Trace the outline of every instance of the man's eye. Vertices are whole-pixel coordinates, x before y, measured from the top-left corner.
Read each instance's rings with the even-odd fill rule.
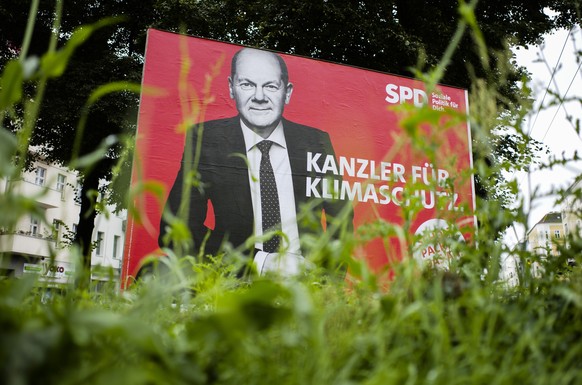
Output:
[[[254,86],[250,83],[246,82],[244,83],[240,83],[239,86],[242,90],[246,90],[245,91],[254,89]]]
[[[264,86],[265,90],[269,91],[274,92],[279,90],[279,87],[277,85],[270,84],[268,85]]]

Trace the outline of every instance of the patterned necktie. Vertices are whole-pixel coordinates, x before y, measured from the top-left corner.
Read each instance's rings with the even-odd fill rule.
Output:
[[[265,140],[260,142],[256,145],[262,154],[260,165],[260,171],[259,175],[261,200],[262,224],[263,234],[272,231],[276,231],[281,229],[281,221],[280,208],[276,184],[274,174],[269,155],[269,151],[273,143],[272,141]],[[263,243],[263,251],[271,253],[277,252],[280,244],[280,236],[276,235]]]

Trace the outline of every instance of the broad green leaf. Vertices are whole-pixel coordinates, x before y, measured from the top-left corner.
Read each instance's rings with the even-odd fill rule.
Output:
[[[87,40],[95,30],[113,24],[120,22],[123,18],[116,17],[114,18],[105,18],[93,24],[81,26],[74,31],[72,35],[63,48],[55,52],[49,52],[44,55],[41,60],[41,68],[45,76],[49,77],[60,77],[65,71],[70,58],[77,48]]]
[[[113,82],[105,84],[100,86],[92,92],[87,101],[85,105],[91,105],[97,102],[99,99],[108,94],[116,92],[128,91],[140,94],[139,93],[141,88],[140,84],[130,82],[122,81],[117,82]]]
[[[76,169],[82,169],[93,166],[99,161],[105,157],[110,148],[118,142],[117,137],[113,135],[110,135],[102,141],[98,147],[92,152],[81,157],[73,160],[69,166],[70,167]]]
[[[17,142],[16,137],[11,133],[3,128],[0,127],[0,177],[8,176],[11,175],[14,167],[13,163],[15,154],[16,154]]]
[[[11,107],[15,103],[19,101],[22,97],[22,92],[23,80],[24,78],[22,64],[18,61],[14,60],[9,62],[6,66],[2,74],[2,78],[0,80],[0,110],[4,110]]]

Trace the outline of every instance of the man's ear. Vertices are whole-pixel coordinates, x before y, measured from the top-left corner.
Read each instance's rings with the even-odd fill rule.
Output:
[[[293,85],[292,83],[288,83],[286,89],[285,104],[289,104],[293,89]]]
[[[234,99],[234,88],[233,81],[231,77],[232,76],[228,76],[229,92],[231,100],[232,99]]]

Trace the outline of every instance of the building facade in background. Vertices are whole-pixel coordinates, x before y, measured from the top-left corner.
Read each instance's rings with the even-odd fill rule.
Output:
[[[577,234],[582,236],[582,179],[572,184],[567,191],[567,193],[562,206],[562,219],[564,227],[564,232],[566,237]]]
[[[562,214],[559,212],[549,212],[537,223],[532,228],[527,235],[527,244],[528,250],[536,254],[545,255],[550,255],[554,256],[558,255],[558,244],[563,243],[564,231],[564,226],[562,222]]]
[[[559,256],[558,246],[564,242],[564,227],[562,221],[562,214],[559,212],[549,212],[537,223],[528,231],[526,245],[528,250],[542,259],[547,258]],[[539,261],[531,261],[531,269],[533,276],[540,276],[543,272],[543,268]]]
[[[568,246],[568,237],[582,237],[582,182],[576,182],[566,191],[560,212],[549,212],[529,230],[525,239],[516,246],[516,250],[526,250],[538,256],[542,260],[546,258],[556,257],[560,256],[560,246]],[[506,281],[509,285],[514,286],[518,283],[520,273],[523,273],[524,267],[518,256],[514,254],[508,254],[501,261],[500,279]],[[528,260],[532,274],[539,277],[544,272],[541,264],[537,261]],[[569,259],[567,263],[574,264],[573,260]]]
[[[13,195],[26,197],[32,200],[31,204],[35,210],[20,218],[14,229],[0,228],[0,277],[18,277],[28,274],[38,274],[40,282],[59,284],[67,283],[74,277],[75,265],[69,246],[75,234],[80,210],[79,194],[81,190],[81,185],[76,172],[60,166],[37,161],[30,171],[23,172],[20,178],[15,180],[0,179],[0,194],[6,194],[10,191]],[[92,279],[96,284],[118,278],[120,270],[123,252],[126,212],[118,214],[111,213],[107,216],[99,214],[96,219],[93,237],[94,248],[92,254]]]

